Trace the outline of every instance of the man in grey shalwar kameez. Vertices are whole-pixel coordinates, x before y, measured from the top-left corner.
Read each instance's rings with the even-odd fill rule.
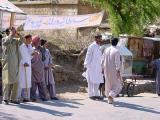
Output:
[[[56,96],[55,83],[53,74],[52,69],[52,65],[53,65],[52,61],[52,57],[49,50],[47,48],[47,41],[42,39],[41,41],[41,45],[43,50],[40,50],[44,52],[44,58],[45,58],[43,62],[44,63],[45,79],[46,86],[48,90],[50,97],[52,100],[58,100],[58,98],[56,98]]]
[[[155,60],[152,62],[152,64],[154,67],[156,71],[156,92],[158,95],[159,97],[160,95],[160,58]]]
[[[39,97],[44,101],[47,101],[46,96],[45,78],[44,77],[44,65],[42,59],[42,55],[40,49],[40,38],[38,36],[34,36],[32,40],[32,44],[33,44],[35,48],[34,49],[35,54],[32,59],[31,62],[32,66],[31,64],[32,68],[32,84],[31,91],[30,96],[31,94],[31,99],[32,101],[36,101],[36,91],[38,86]]]
[[[22,43],[22,37],[17,36],[16,29],[14,28],[12,28],[10,34],[5,40],[3,43],[4,48],[5,46],[5,51],[2,52],[4,52],[3,56],[2,60],[3,59],[2,77],[3,83],[3,99],[6,104],[11,100],[12,104],[13,103],[19,104],[18,97],[18,89],[19,71],[19,62],[20,60],[19,47]]]

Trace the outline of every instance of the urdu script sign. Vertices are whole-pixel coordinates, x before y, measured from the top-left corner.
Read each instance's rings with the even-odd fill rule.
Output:
[[[67,16],[45,15],[27,15],[27,19],[25,20],[24,29],[25,30],[35,30],[52,29],[63,29],[72,28],[85,27],[96,26],[100,25],[101,22],[103,17],[103,12],[99,12],[99,13],[83,15]]]

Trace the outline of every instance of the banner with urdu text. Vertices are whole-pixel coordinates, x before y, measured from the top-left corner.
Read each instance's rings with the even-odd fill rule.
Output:
[[[96,26],[100,25],[101,21],[102,21],[103,15],[104,12],[99,12],[99,13],[83,15],[66,16],[50,15],[27,15],[27,19],[25,20],[24,29],[25,30],[36,30],[53,29],[65,29],[72,28],[85,27]]]

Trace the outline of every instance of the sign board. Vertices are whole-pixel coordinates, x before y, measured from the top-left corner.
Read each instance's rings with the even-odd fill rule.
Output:
[[[85,27],[96,26],[100,25],[101,21],[102,21],[103,15],[104,12],[99,12],[99,13],[83,15],[66,16],[46,15],[27,15],[27,18],[25,22],[24,29],[25,30],[34,30],[57,29],[65,29],[72,28]]]

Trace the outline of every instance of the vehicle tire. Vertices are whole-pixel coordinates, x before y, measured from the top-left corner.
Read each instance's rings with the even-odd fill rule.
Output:
[[[133,82],[129,83],[128,82],[127,89],[127,93],[128,97],[132,97],[134,94],[134,88],[135,86]]]

